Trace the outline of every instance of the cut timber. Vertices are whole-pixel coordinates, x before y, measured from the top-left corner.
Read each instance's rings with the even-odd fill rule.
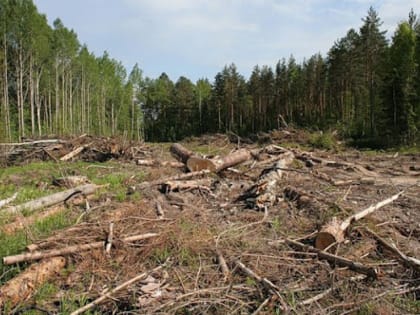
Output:
[[[245,149],[240,149],[228,155],[221,159],[214,161],[214,162],[216,166],[216,172],[219,172],[223,170],[239,164],[244,162],[252,158],[251,152]]]
[[[180,161],[185,164],[189,158],[193,155],[193,152],[189,150],[180,144],[178,143],[173,143],[170,148],[170,152]]]
[[[71,197],[77,194],[82,194],[86,195],[93,194],[96,190],[103,186],[99,186],[92,184],[86,184],[70,189],[47,196],[31,201],[27,202],[23,204],[6,208],[3,211],[10,213],[17,213],[23,210],[27,210],[32,211],[42,208],[54,205],[67,200]]]
[[[94,249],[101,248],[105,248],[106,242],[104,241],[99,241],[91,243],[69,246],[65,248],[42,251],[37,251],[16,255],[3,257],[3,264],[8,265],[26,261],[32,261],[50,257],[61,256],[79,252]],[[145,233],[147,234],[136,235],[124,238],[122,241],[126,243],[147,239],[160,235],[156,233]]]
[[[195,156],[191,156],[187,161],[186,165],[189,171],[191,172],[195,172],[203,170],[208,170],[212,172],[216,171],[216,164],[211,160]]]
[[[161,191],[165,192],[166,193],[172,191],[179,191],[184,190],[199,189],[210,190],[209,187],[211,183],[211,179],[206,178],[204,179],[196,180],[174,181],[167,181],[162,184]]]
[[[38,140],[29,142],[13,143],[0,143],[0,146],[19,146],[34,145],[42,144],[61,143],[65,143],[67,142],[59,139],[48,139],[46,140]]]
[[[147,159],[140,159],[136,161],[136,164],[140,166],[158,167],[161,166],[165,167],[168,166],[174,168],[183,168],[185,165],[183,163],[174,161],[175,162],[166,161],[162,161]]]
[[[290,245],[295,246],[303,250],[312,252],[317,253],[319,259],[325,259],[331,263],[337,265],[341,267],[346,267],[354,271],[359,273],[364,274],[373,279],[377,279],[377,272],[373,267],[369,267],[357,262],[350,260],[346,258],[328,253],[324,251],[291,239],[285,239],[286,243]]]
[[[334,219],[331,222],[324,226],[318,234],[315,241],[315,247],[322,250],[326,248],[335,243],[340,243],[344,241],[345,237],[345,233],[347,229],[352,223],[361,219],[379,209],[391,203],[400,197],[403,193],[403,191],[395,195],[378,203],[367,208],[349,217],[341,223]]]
[[[44,283],[60,272],[65,266],[66,262],[65,258],[61,257],[54,257],[41,261],[40,263],[34,264],[14,278],[5,283],[0,289],[0,307],[7,305],[7,306],[11,308],[24,301],[30,297],[34,291]]]
[[[60,161],[67,161],[73,158],[79,154],[86,148],[91,144],[86,144],[88,145],[85,145],[78,147],[72,151],[60,158]]]
[[[293,162],[294,156],[292,152],[287,152],[282,158],[275,163],[269,168],[264,170],[260,175],[258,180],[256,184],[247,189],[247,190],[243,195],[238,198],[238,200],[246,200],[248,204],[251,208],[264,209],[265,206],[272,206],[275,202],[277,198],[276,190],[278,183],[282,178],[283,174],[283,169],[287,166]]]

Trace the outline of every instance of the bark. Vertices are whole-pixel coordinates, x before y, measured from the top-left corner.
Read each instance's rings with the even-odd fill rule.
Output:
[[[183,163],[187,163],[188,159],[193,155],[193,152],[189,150],[180,144],[178,143],[174,143],[170,148],[170,152],[179,160]]]
[[[44,283],[56,275],[65,267],[66,261],[64,257],[54,257],[42,261],[42,262],[32,265],[20,274],[3,285],[0,289],[0,307],[7,305],[7,307],[12,308],[30,297],[34,291]]]
[[[260,210],[267,206],[272,206],[275,202],[277,198],[277,194],[276,191],[278,183],[283,177],[283,173],[282,169],[288,165],[293,162],[294,156],[292,152],[287,152],[283,158],[275,163],[269,168],[264,170],[260,175],[258,180],[256,184],[247,189],[247,190],[243,195],[238,198],[238,200],[246,200],[249,207],[253,208],[255,207]]]
[[[16,255],[3,257],[3,264],[8,265],[17,263],[21,262],[32,261],[51,257],[68,255],[69,254],[76,253],[93,249],[101,248],[105,248],[107,242],[103,241],[99,241],[91,243],[75,245],[66,247],[61,249],[57,249],[42,251],[37,251]],[[147,239],[160,235],[156,233],[145,233],[147,234],[136,235],[124,238],[122,243],[126,243]]]
[[[318,234],[315,241],[315,247],[318,249],[324,249],[330,246],[335,243],[340,243],[344,241],[345,237],[345,233],[349,226],[354,222],[359,220],[381,208],[391,203],[400,197],[403,193],[403,191],[394,195],[389,198],[382,201],[363,210],[358,212],[341,222],[341,223],[334,219],[329,223],[324,226]]]
[[[216,172],[219,172],[230,167],[237,165],[246,161],[252,158],[251,152],[245,149],[240,149],[230,154],[219,160],[214,161],[214,162],[217,166],[216,168]]]
[[[23,210],[27,210],[32,211],[42,208],[51,206],[67,200],[71,197],[76,194],[82,194],[86,195],[93,194],[97,189],[101,187],[93,184],[86,184],[70,189],[47,196],[31,201],[25,203],[20,205],[9,207],[3,210],[4,211],[10,213],[17,213]]]
[[[78,147],[72,151],[60,158],[60,161],[66,161],[70,160],[79,154],[86,148],[90,145],[89,144],[87,145],[86,145]]]

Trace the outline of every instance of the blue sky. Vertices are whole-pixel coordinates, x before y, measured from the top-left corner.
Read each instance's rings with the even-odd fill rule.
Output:
[[[388,30],[387,36],[390,38],[399,22],[406,19],[411,8],[420,15],[420,0],[266,0],[66,0],[34,0],[40,12],[46,14],[51,25],[55,18],[59,17],[67,27],[75,30],[81,43],[86,43],[91,51],[100,56],[105,50],[114,58],[122,62],[129,72],[137,61],[145,75],[155,79],[164,71],[175,81],[181,76],[186,76],[193,81],[205,77],[212,81],[214,77],[226,64],[235,63],[240,73],[247,78],[256,64],[274,66],[280,58],[288,58],[292,53],[298,61],[319,52],[325,56],[337,38],[343,37],[350,28],[359,29],[370,5],[377,10],[383,23],[383,30]]]

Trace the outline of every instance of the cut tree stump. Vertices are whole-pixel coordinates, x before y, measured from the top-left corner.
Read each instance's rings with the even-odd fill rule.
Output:
[[[14,278],[5,283],[0,289],[0,307],[5,306],[12,308],[30,297],[37,288],[57,274],[65,267],[66,261],[64,257],[52,257],[44,260],[36,264],[34,264]]]
[[[402,191],[389,198],[384,200],[361,211],[354,214],[341,222],[334,218],[334,219],[323,227],[318,234],[315,241],[315,247],[322,250],[330,246],[335,243],[340,243],[344,241],[345,237],[345,233],[348,228],[352,223],[361,219],[386,205],[391,203],[400,197],[404,193]]]
[[[33,211],[42,208],[51,206],[67,200],[71,197],[77,194],[82,194],[86,195],[93,194],[98,188],[103,187],[98,185],[90,184],[86,184],[70,189],[47,196],[34,200],[27,202],[23,204],[10,207],[3,209],[2,211],[10,213],[17,213],[23,210]]]

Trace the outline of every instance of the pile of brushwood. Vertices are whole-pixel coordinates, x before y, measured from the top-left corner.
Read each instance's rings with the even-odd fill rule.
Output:
[[[7,162],[32,159],[35,154],[62,163],[76,158],[88,161],[103,161],[109,158],[126,157],[119,163],[134,174],[141,171],[148,175],[143,182],[126,181],[127,197],[123,202],[108,198],[110,188],[93,184],[83,174],[56,179],[55,184],[63,187],[59,192],[22,204],[14,204],[13,196],[0,201],[1,212],[17,218],[1,228],[3,233],[12,233],[71,204],[77,218],[74,225],[55,232],[45,238],[36,240],[20,253],[3,257],[3,270],[14,266],[22,271],[0,287],[0,306],[11,313],[65,313],[63,303],[71,292],[73,304],[67,312],[74,315],[90,311],[99,314],[284,314],[416,314],[420,313],[420,173],[418,154],[379,153],[369,154],[349,149],[336,152],[315,149],[305,146],[283,146],[279,130],[265,140],[249,144],[239,137],[216,135],[168,145],[123,143],[112,139],[80,138],[28,144],[33,150],[26,150],[25,145],[17,144],[7,152]],[[58,291],[42,301],[34,300],[33,295],[47,283],[54,283]],[[291,131],[283,132],[290,143]]]

